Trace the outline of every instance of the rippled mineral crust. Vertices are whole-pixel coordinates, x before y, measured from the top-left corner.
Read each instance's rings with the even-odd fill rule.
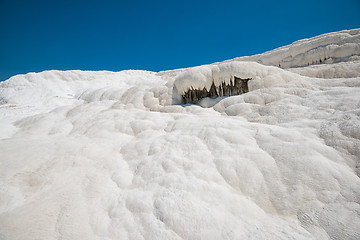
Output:
[[[359,29],[327,34],[305,40],[262,54],[191,68],[156,73],[144,71],[99,72],[83,71],[48,71],[15,76],[0,84],[0,239],[245,239],[360,239],[360,86]],[[183,95],[196,89],[204,91],[205,98],[199,93],[195,96],[196,104],[183,104]],[[246,86],[236,87],[236,79],[249,79]]]

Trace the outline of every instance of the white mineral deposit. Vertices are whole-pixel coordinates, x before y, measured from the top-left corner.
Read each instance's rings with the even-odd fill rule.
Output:
[[[259,55],[238,58],[219,63],[158,73],[132,70],[119,72],[97,71],[48,71],[14,76],[0,84],[0,239],[201,239],[360,239],[360,28],[327,34],[297,42]],[[196,93],[196,104],[184,104],[185,92],[206,89],[206,95]],[[247,91],[223,90],[225,85],[235,87],[235,79],[247,79]]]

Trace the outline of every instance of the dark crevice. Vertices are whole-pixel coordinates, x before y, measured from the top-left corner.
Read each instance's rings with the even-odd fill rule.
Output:
[[[252,79],[250,78],[244,79],[234,76],[234,82],[231,78],[229,85],[224,82],[218,86],[215,86],[214,81],[213,82],[208,92],[205,87],[202,89],[193,89],[193,87],[187,91],[182,95],[182,104],[195,104],[199,102],[199,100],[200,100],[207,97],[214,98],[225,96],[231,96],[238,95],[249,92],[248,85],[248,81]]]

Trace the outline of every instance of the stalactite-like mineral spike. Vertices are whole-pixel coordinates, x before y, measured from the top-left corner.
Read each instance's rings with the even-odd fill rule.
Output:
[[[240,94],[249,92],[248,85],[248,81],[252,79],[251,78],[245,79],[239,78],[235,76],[230,76],[230,80],[229,84],[226,84],[226,82],[222,82],[219,86],[215,86],[214,79],[210,88],[208,92],[205,86],[203,89],[194,89],[192,85],[182,96],[182,103],[185,104],[189,103],[194,104],[195,104],[200,100],[204,98],[209,97],[214,98],[224,96],[231,96],[238,95]]]
[[[209,93],[209,97],[210,97],[214,98],[219,96],[217,92],[217,90],[215,86],[214,82],[213,82],[210,88]]]

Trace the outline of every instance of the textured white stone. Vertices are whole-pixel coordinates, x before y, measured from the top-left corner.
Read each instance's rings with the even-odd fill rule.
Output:
[[[160,73],[137,71],[110,72],[52,71],[15,76],[0,84],[0,239],[360,239],[360,181],[359,177],[360,141],[360,76],[357,61],[343,58],[345,62],[285,70],[274,66],[266,66],[253,62],[230,62]],[[204,99],[197,105],[175,105],[179,93],[191,86],[206,86],[211,78],[219,82],[228,80],[231,74],[253,78],[249,83],[250,92],[242,95],[216,99]],[[353,47],[358,29],[314,38],[317,48],[336,42]],[[285,59],[290,50],[292,55],[311,54],[309,39],[297,42],[294,48],[285,47],[278,55]],[[266,53],[260,59],[279,59]],[[343,57],[349,53],[336,53]],[[325,55],[330,47],[324,47]]]

